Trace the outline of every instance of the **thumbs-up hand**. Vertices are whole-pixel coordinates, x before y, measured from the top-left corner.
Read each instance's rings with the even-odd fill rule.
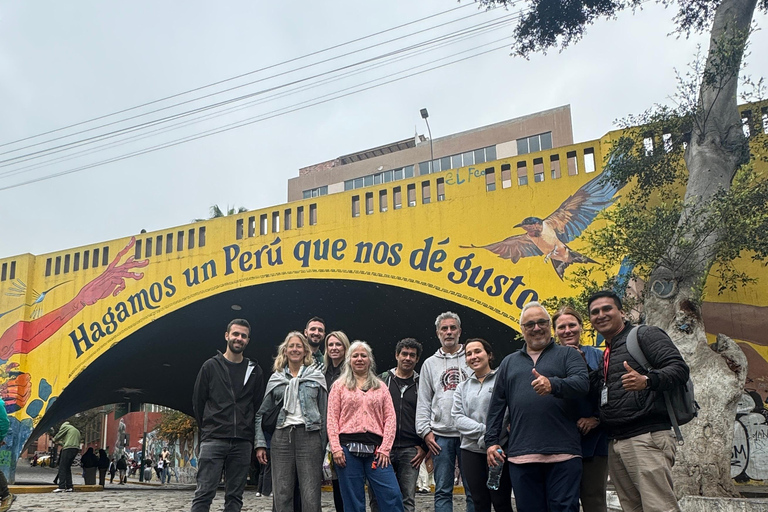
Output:
[[[548,378],[543,376],[539,374],[535,368],[532,371],[534,379],[531,384],[533,388],[536,393],[543,396],[551,393],[552,389],[551,384]]]
[[[622,384],[625,390],[630,391],[639,391],[647,388],[649,383],[648,377],[640,374],[636,371],[624,360],[623,365],[628,372],[622,376]]]

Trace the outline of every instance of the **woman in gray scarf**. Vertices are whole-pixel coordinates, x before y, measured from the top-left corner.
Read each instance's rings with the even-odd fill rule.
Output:
[[[325,451],[326,431],[327,385],[321,366],[314,363],[310,346],[302,333],[295,331],[289,333],[279,348],[273,367],[274,372],[267,383],[264,400],[256,416],[256,446],[259,463],[267,464],[267,443],[261,420],[275,408],[280,408],[271,442],[270,452],[272,468],[273,491],[275,512],[293,512],[294,485],[298,480],[303,512],[321,512],[322,459]]]

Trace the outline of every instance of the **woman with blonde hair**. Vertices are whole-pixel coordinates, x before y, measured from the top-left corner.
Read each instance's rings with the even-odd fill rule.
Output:
[[[346,334],[342,331],[335,331],[328,334],[325,339],[325,351],[324,360],[327,389],[330,390],[333,384],[340,376],[345,364],[345,358],[350,346],[349,340]],[[334,504],[336,512],[344,512],[343,502],[338,479],[334,471],[331,480],[333,490]]]
[[[276,416],[270,450],[272,470],[274,507],[276,512],[288,512],[293,510],[294,494],[294,484],[299,484],[303,512],[320,512],[322,471],[321,465],[325,444],[325,417],[327,405],[327,387],[325,377],[313,358],[310,346],[303,334],[295,330],[288,334],[278,350],[273,367],[273,373],[267,384],[264,399],[256,417],[256,439],[257,457],[260,463],[266,465],[267,459],[265,429],[271,429],[264,421]]]
[[[375,495],[381,510],[403,512],[401,491],[389,459],[389,455],[396,433],[396,417],[390,392],[377,376],[371,347],[363,341],[355,341],[349,348],[345,360],[346,364],[340,376],[331,389],[328,406],[328,434],[346,512],[365,512],[365,483],[367,479]]]

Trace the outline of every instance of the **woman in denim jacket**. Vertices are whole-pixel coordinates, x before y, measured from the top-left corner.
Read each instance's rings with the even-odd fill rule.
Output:
[[[259,463],[267,464],[266,441],[262,426],[262,418],[275,407],[280,407],[270,449],[272,470],[274,505],[276,512],[289,512],[293,510],[294,486],[298,480],[303,512],[321,512],[322,459],[325,451],[325,418],[328,396],[322,367],[315,364],[310,346],[303,334],[295,331],[288,334],[279,348],[273,367],[274,372],[267,383],[264,400],[256,416],[256,446]]]

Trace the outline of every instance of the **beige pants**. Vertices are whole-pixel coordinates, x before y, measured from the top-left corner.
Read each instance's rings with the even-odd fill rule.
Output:
[[[611,479],[614,485],[624,512],[679,512],[680,508],[674,493],[671,473],[671,469],[674,464],[676,449],[674,436],[671,431],[657,431],[636,436],[628,439],[611,441],[609,445],[608,467]]]

